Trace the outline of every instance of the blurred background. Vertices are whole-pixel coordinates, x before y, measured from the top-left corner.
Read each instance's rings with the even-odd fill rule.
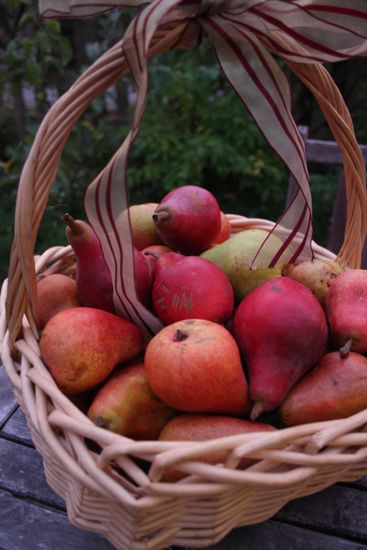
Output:
[[[265,141],[236,95],[225,82],[210,44],[204,41],[195,51],[177,50],[158,56],[150,61],[150,85],[148,102],[142,126],[134,145],[130,159],[129,175],[129,194],[131,203],[160,200],[168,190],[183,184],[199,184],[213,191],[223,211],[276,220],[284,209],[289,174]],[[1,281],[7,275],[9,252],[12,238],[15,201],[20,173],[40,122],[50,106],[94,60],[121,38],[135,11],[115,9],[101,16],[83,20],[41,20],[38,15],[36,2],[31,0],[0,0],[0,260]],[[66,244],[65,231],[61,216],[66,211],[77,217],[83,217],[83,197],[86,187],[106,164],[126,135],[130,127],[136,95],[132,79],[126,78],[94,101],[73,131],[66,146],[39,233],[36,253],[56,244]],[[351,111],[359,143],[367,143],[367,62],[361,58],[328,66]],[[310,167],[315,222],[314,239],[321,244],[325,244],[340,168],[314,165]],[[318,106],[304,86],[284,67],[291,84],[294,117],[297,124],[309,126],[309,138],[332,139]]]

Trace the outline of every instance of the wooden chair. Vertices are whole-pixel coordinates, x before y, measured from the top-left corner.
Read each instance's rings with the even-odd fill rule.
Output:
[[[346,216],[346,198],[344,180],[344,173],[342,169],[338,181],[338,187],[334,201],[326,247],[337,254],[342,244],[343,240]],[[334,141],[311,139],[308,136],[308,126],[300,126],[299,130],[305,142],[306,150],[306,158],[308,162],[312,162],[330,165],[338,165],[342,168],[342,156],[338,144]],[[296,184],[293,177],[290,175],[286,202],[288,205],[296,190]],[[362,267],[367,269],[367,241],[362,254]],[[364,159],[367,165],[367,145],[361,145],[361,149]]]

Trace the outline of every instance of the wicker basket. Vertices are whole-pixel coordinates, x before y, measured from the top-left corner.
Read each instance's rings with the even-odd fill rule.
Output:
[[[98,60],[50,110],[39,129],[20,181],[15,222],[15,234],[8,280],[4,282],[1,295],[0,333],[3,363],[25,415],[36,447],[43,457],[46,476],[50,485],[65,500],[71,524],[100,533],[119,549],[158,549],[172,544],[190,547],[204,547],[219,541],[233,528],[260,522],[270,517],[289,501],[321,490],[338,481],[353,480],[367,474],[367,410],[343,420],[315,423],[271,432],[234,436],[198,443],[143,441],[137,442],[96,427],[57,387],[40,357],[36,323],[36,274],[42,270],[48,273],[70,271],[74,261],[70,247],[53,247],[39,257],[34,257],[34,243],[63,148],[74,125],[92,100],[129,71],[119,43]],[[367,209],[364,162],[355,139],[350,116],[338,91],[324,69],[318,65],[293,65],[293,69],[311,90],[317,99],[343,154],[348,206],[345,240],[338,257],[342,263],[354,268],[359,266],[366,231]],[[180,29],[168,28],[154,36],[151,54],[167,49],[176,42]],[[274,225],[271,221],[229,215],[233,232],[252,227],[269,229]],[[210,465],[202,463],[196,459],[211,450],[226,450],[226,464]],[[162,482],[164,471],[173,465],[187,474],[186,478],[176,483]],[[239,465],[244,456],[257,460],[251,467],[241,471]],[[334,254],[314,244],[316,256],[334,258]]]

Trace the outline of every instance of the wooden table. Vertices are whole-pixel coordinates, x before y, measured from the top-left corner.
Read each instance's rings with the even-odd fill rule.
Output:
[[[23,413],[19,408],[3,368],[0,365],[0,550],[110,550],[114,549],[105,539],[93,533],[77,529],[69,523],[63,501],[48,487],[43,471],[42,460],[32,443]],[[367,478],[355,483],[337,484],[317,494],[293,501],[283,508],[274,518],[261,524],[234,530],[219,544],[212,546],[209,550],[348,550],[367,549]]]

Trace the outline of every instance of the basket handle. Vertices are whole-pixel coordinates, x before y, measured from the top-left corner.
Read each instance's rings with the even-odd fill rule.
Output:
[[[63,149],[71,131],[83,112],[94,99],[120,78],[129,72],[128,64],[123,54],[121,41],[112,48],[83,73],[71,88],[51,108],[42,122],[21,175],[18,192],[15,216],[15,229],[9,271],[9,284],[6,308],[10,347],[15,352],[14,343],[21,331],[22,320],[24,313],[37,337],[37,307],[36,278],[34,262],[34,248],[38,229],[47,203],[49,192],[54,181]],[[348,207],[344,241],[338,256],[340,261],[354,268],[360,267],[361,255],[367,229],[367,197],[365,181],[365,164],[356,140],[350,115],[339,91],[326,70],[319,64],[299,64],[288,62],[292,69],[312,92],[318,101],[334,135],[342,150],[344,166]],[[185,21],[181,25],[176,22],[172,27],[166,26],[158,31],[154,37],[149,55],[165,51],[176,45],[186,28]]]
[[[322,64],[299,64],[288,62],[292,70],[310,90],[318,102],[333,135],[340,148],[342,156],[344,170],[347,208],[345,229],[343,243],[337,256],[338,262],[351,268],[359,268],[361,264],[361,258],[367,232],[367,200],[366,177],[366,167],[362,152],[357,142],[354,130],[352,118],[341,94],[329,73]]]

